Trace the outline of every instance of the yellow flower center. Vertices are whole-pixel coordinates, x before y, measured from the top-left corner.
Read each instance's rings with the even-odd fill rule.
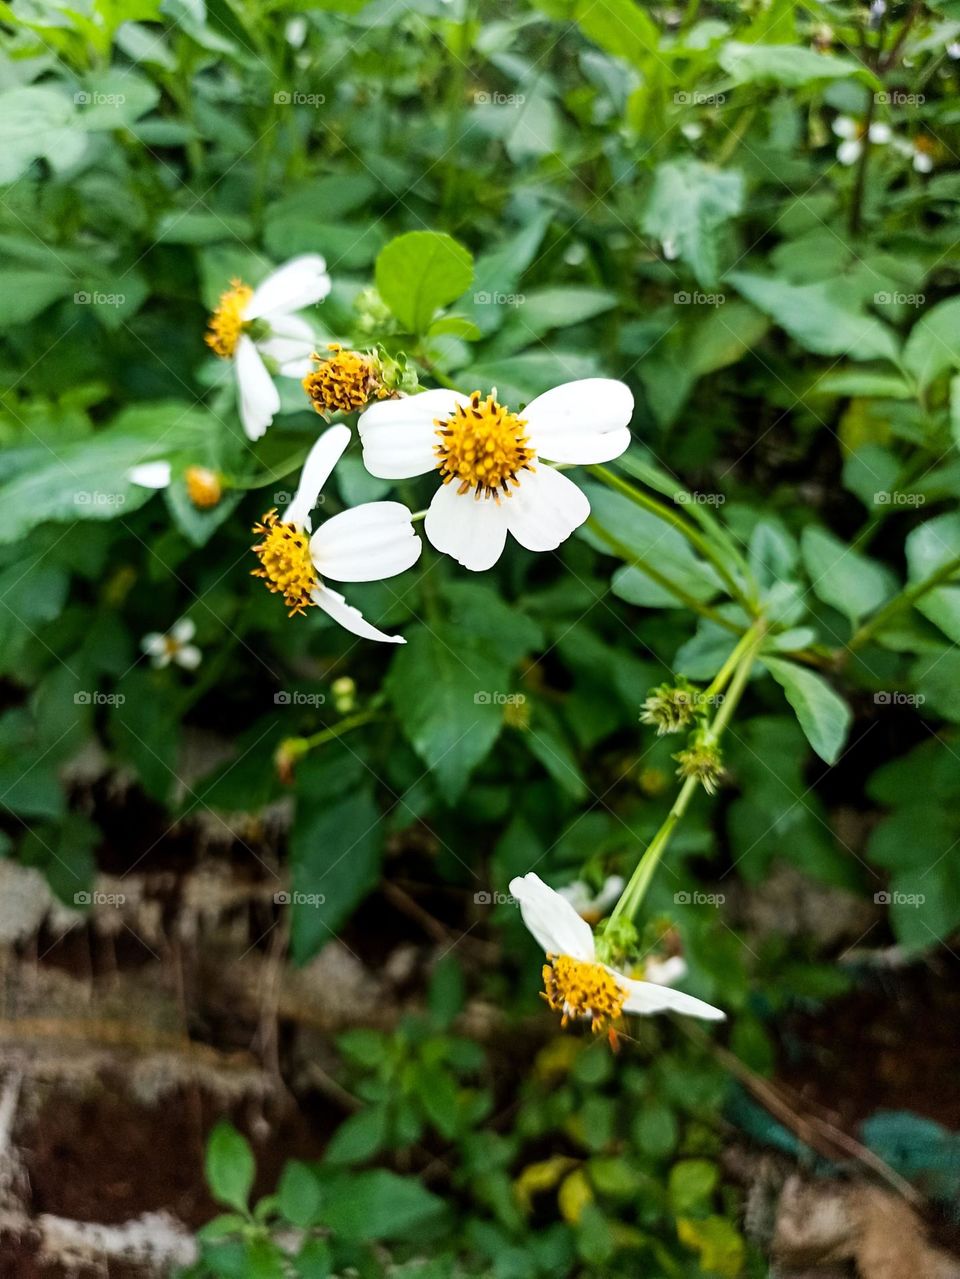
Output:
[[[253,289],[235,277],[231,282],[231,288],[222,294],[215,310],[208,321],[208,332],[205,336],[205,341],[219,357],[227,359],[232,357],[240,337],[249,326],[249,322],[243,319],[243,314],[253,294]]]
[[[222,488],[220,478],[215,471],[205,467],[193,465],[187,468],[185,474],[185,481],[189,498],[196,507],[200,509],[212,508],[218,504],[222,495]]]
[[[315,355],[318,367],[301,381],[317,412],[325,415],[336,412],[350,412],[364,407],[372,397],[383,399],[389,394],[377,380],[372,362],[368,357],[351,350],[343,350],[338,343],[327,345],[332,356],[325,358]]]
[[[628,993],[620,984],[612,973],[599,963],[581,960],[565,955],[550,955],[542,971],[545,990],[544,997],[552,1010],[562,1012],[562,1026],[571,1018],[591,1018],[593,1033],[600,1033],[620,1016]]]
[[[252,575],[263,579],[269,591],[282,594],[290,616],[305,615],[306,608],[314,604],[312,593],[319,587],[320,582],[310,555],[308,534],[295,524],[279,521],[275,509],[264,514],[262,521],[255,525],[253,531],[261,535],[263,540],[252,548],[260,561],[260,567],[251,571]]]
[[[439,442],[435,447],[437,466],[445,484],[456,481],[459,493],[464,494],[473,489],[476,496],[499,498],[510,495],[510,486],[519,487],[519,472],[533,469],[531,462],[535,455],[525,433],[526,422],[499,404],[492,392],[481,402],[479,390],[471,396],[468,406],[458,405],[448,418],[435,420]]]

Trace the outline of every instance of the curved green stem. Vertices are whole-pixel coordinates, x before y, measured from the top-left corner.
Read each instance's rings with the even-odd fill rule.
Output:
[[[891,617],[915,604],[922,596],[951,578],[960,568],[960,555],[948,561],[935,572],[920,582],[900,592],[862,625],[855,633],[846,648],[853,651],[861,647],[880,630],[884,627]]]

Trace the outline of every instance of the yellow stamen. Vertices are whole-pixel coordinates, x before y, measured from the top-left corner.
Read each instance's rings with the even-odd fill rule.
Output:
[[[264,514],[262,521],[255,525],[253,531],[263,536],[263,540],[252,548],[260,561],[260,567],[252,571],[252,575],[263,579],[269,591],[282,594],[290,616],[305,615],[306,608],[314,604],[312,593],[321,585],[310,555],[309,537],[305,531],[296,525],[279,521],[275,509]]]
[[[549,955],[542,972],[545,989],[544,997],[552,1010],[561,1012],[564,1027],[570,1018],[590,1018],[593,1033],[600,1033],[620,1016],[628,993],[611,972],[599,963],[581,960],[565,955]]]
[[[352,350],[343,350],[339,344],[330,343],[327,349],[332,353],[329,357],[313,356],[318,366],[302,380],[303,388],[312,401],[317,412],[326,415],[336,412],[350,412],[365,407],[371,398],[384,399],[389,394],[377,377],[377,369],[369,357]]]
[[[185,475],[185,481],[189,498],[196,507],[200,509],[212,508],[218,504],[222,495],[222,487],[220,478],[216,472],[208,468],[194,465],[187,468]]]
[[[467,406],[458,405],[448,418],[435,420],[439,442],[435,447],[437,466],[445,483],[456,482],[459,493],[464,494],[473,489],[477,497],[493,498],[498,501],[501,496],[511,496],[511,486],[519,488],[521,471],[534,469],[531,464],[534,454],[525,432],[526,422],[499,404],[492,393],[482,402],[478,391],[473,393]]]
[[[208,332],[205,336],[206,343],[219,357],[227,359],[232,357],[239,339],[249,326],[249,322],[243,319],[243,314],[253,294],[252,288],[244,284],[240,279],[234,278],[231,282],[231,288],[222,294],[215,310],[208,321]]]

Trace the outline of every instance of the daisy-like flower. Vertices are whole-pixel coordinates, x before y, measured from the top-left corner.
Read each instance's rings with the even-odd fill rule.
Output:
[[[219,503],[223,494],[222,476],[207,466],[191,465],[184,470],[183,477],[189,498],[198,509],[210,509]],[[135,465],[127,471],[127,480],[140,486],[156,490],[169,488],[173,477],[172,465],[167,461],[154,461]]]
[[[152,664],[155,668],[162,669],[174,663],[187,670],[196,670],[202,659],[201,649],[191,643],[195,634],[195,624],[190,618],[183,618],[176,622],[167,633],[151,632],[144,636],[141,642],[142,651],[149,656]]]
[[[894,140],[895,149],[903,155],[909,157],[916,172],[925,174],[931,172],[934,167],[934,149],[935,145],[932,139],[924,135],[919,135],[909,140]]]
[[[406,643],[402,636],[385,634],[366,621],[358,609],[347,604],[343,596],[324,584],[326,578],[339,582],[366,582],[395,576],[414,565],[423,547],[413,528],[410,511],[400,503],[387,501],[365,503],[325,520],[313,533],[310,513],[316,505],[322,487],[348,445],[351,433],[345,425],[337,425],[324,432],[313,446],[305,462],[297,491],[282,520],[271,509],[253,529],[262,539],[253,549],[261,564],[252,574],[263,579],[269,591],[282,594],[291,617],[317,605],[348,631],[363,638],[392,643]]]
[[[559,895],[569,902],[581,917],[592,925],[602,919],[619,898],[623,890],[625,881],[621,876],[614,875],[607,877],[599,891],[594,892],[584,880],[576,880],[558,890]]]
[[[316,367],[302,379],[302,385],[318,413],[325,416],[338,412],[348,413],[365,407],[369,401],[383,399],[392,393],[383,383],[379,361],[373,353],[363,353],[343,348],[336,342],[327,345],[328,355],[324,356],[314,353],[311,358]]]
[[[254,441],[263,436],[280,407],[280,397],[265,359],[282,377],[303,378],[309,371],[315,337],[312,328],[295,313],[326,298],[332,285],[322,256],[311,254],[293,259],[267,277],[256,289],[235,278],[228,290],[223,293],[210,320],[205,341],[218,356],[234,362],[241,418],[246,436]]]
[[[841,140],[837,150],[837,159],[842,165],[851,166],[858,161],[863,152],[864,139],[866,136],[871,144],[880,145],[888,144],[892,139],[892,131],[888,125],[882,122],[872,122],[867,130],[865,123],[848,116],[839,116],[833,121],[832,130]]]
[[[722,1020],[726,1016],[722,1011],[692,996],[656,982],[637,980],[597,961],[593,931],[568,900],[550,888],[534,872],[510,881],[510,892],[518,901],[524,923],[548,956],[543,971],[545,998],[551,1008],[561,1013],[563,1026],[571,1019],[589,1018],[593,1033],[607,1032],[613,1045],[616,1041],[615,1023],[625,1012],[645,1015],[671,1011],[708,1020]]]
[[[554,550],[587,519],[591,510],[586,496],[566,475],[540,459],[568,465],[610,462],[629,446],[633,398],[629,388],[619,381],[596,378],[568,383],[539,395],[519,415],[497,402],[495,389],[483,399],[479,391],[467,396],[442,388],[372,405],[359,419],[364,465],[372,475],[385,479],[402,479],[437,471],[442,482],[433,498],[425,520],[425,532],[432,545],[474,572],[489,569],[500,559],[508,533],[529,551]]]

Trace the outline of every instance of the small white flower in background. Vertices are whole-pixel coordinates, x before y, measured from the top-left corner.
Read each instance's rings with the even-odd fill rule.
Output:
[[[545,952],[548,961],[543,970],[546,999],[552,1010],[561,1012],[563,1026],[572,1018],[589,1018],[594,1034],[607,1030],[612,1043],[616,1042],[615,1021],[624,1013],[647,1015],[670,1011],[709,1020],[722,1020],[726,1016],[722,1011],[692,996],[655,981],[637,980],[615,970],[597,960],[593,931],[567,899],[550,888],[534,872],[511,880],[510,892],[519,904],[524,923]],[[676,964],[668,968],[668,975],[677,980]]]
[[[599,891],[595,893],[584,880],[576,880],[558,890],[559,895],[569,902],[581,917],[591,924],[599,922],[617,901],[622,893],[625,882],[621,876],[614,875],[608,877]]]
[[[311,253],[294,259],[268,276],[255,290],[236,278],[222,295],[210,321],[206,342],[217,355],[234,363],[242,423],[248,439],[257,440],[264,434],[280,407],[280,397],[264,358],[282,377],[303,378],[309,371],[316,338],[310,325],[295,313],[324,299],[332,286],[324,258]]]
[[[946,50],[947,56],[953,60],[960,60],[960,41],[954,41],[946,46]]]
[[[679,248],[675,240],[669,238],[662,241],[662,254],[665,260],[670,261],[676,260],[679,255]]]
[[[533,399],[519,415],[498,404],[495,390],[482,400],[479,391],[470,396],[442,388],[372,405],[358,419],[365,467],[374,477],[401,480],[437,470],[442,480],[425,518],[425,533],[432,545],[474,572],[492,568],[505,548],[507,533],[531,552],[554,550],[587,519],[591,510],[586,496],[566,475],[540,459],[562,464],[604,463],[618,457],[629,446],[633,397],[628,387],[619,381],[597,378],[566,383]]]
[[[305,462],[297,492],[281,521],[272,509],[254,529],[263,539],[253,548],[261,564],[252,574],[263,579],[271,592],[282,594],[291,616],[305,613],[307,607],[318,606],[348,631],[363,638],[392,643],[406,643],[402,636],[384,634],[365,620],[359,610],[347,604],[343,596],[323,584],[326,577],[338,582],[367,582],[392,577],[413,566],[423,547],[412,526],[410,509],[397,502],[383,501],[365,503],[325,520],[313,534],[310,513],[317,504],[321,488],[350,442],[350,430],[339,424],[324,432],[313,446]]]
[[[910,158],[915,171],[924,174],[931,172],[934,167],[933,146],[932,141],[924,135],[919,135],[911,140],[895,139],[893,145],[900,154]]]
[[[863,153],[863,141],[866,134],[866,128],[864,123],[848,116],[838,116],[832,123],[833,132],[842,140],[837,150],[837,160],[846,167],[855,164]],[[892,139],[892,131],[888,125],[882,122],[872,122],[869,127],[869,140],[871,144],[880,145],[888,144]]]
[[[182,618],[166,633],[153,632],[144,636],[141,642],[142,651],[149,656],[154,667],[160,669],[167,667],[172,662],[188,670],[196,670],[202,659],[202,654],[199,648],[191,643],[195,634],[195,624],[190,618]]]
[[[194,506],[201,510],[216,507],[223,495],[222,475],[210,468],[198,465],[190,465],[183,471],[183,478],[188,495]],[[127,470],[126,477],[129,482],[153,490],[169,489],[173,479],[173,470],[170,462],[161,460],[137,464]]]

